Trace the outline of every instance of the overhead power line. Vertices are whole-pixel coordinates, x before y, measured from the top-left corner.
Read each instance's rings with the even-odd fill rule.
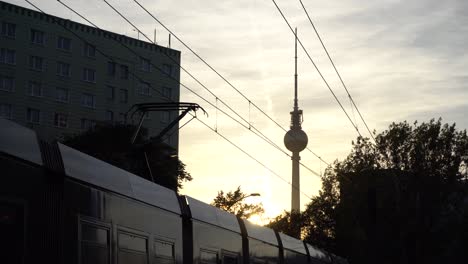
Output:
[[[285,179],[266,165],[244,150],[236,144],[220,133],[214,129],[204,122],[197,118],[195,118],[199,121],[205,126],[217,134],[230,144],[249,157],[257,163],[266,169],[274,175],[283,181],[288,184],[293,188],[300,191],[303,195],[310,199],[312,199],[312,198],[298,188],[297,186],[293,185]]]
[[[287,155],[290,155],[286,152],[272,140],[270,139],[248,121],[244,118],[236,111],[215,94],[207,87],[200,80],[194,76],[177,61],[167,54],[163,53],[177,65],[193,79],[213,96],[216,100],[220,102],[225,106],[233,113],[240,118],[240,119],[248,124],[248,126],[237,120],[223,111],[216,105],[213,104],[190,89],[189,90],[203,100],[235,121],[245,128],[253,128],[256,132],[251,131],[255,134],[259,134],[261,138],[271,145]],[[108,2],[105,0],[103,0],[104,2],[136,30],[146,38],[150,42],[155,44],[151,39],[119,11]],[[79,16],[86,21],[97,28],[99,28],[98,26],[82,15],[77,12],[69,6],[62,2],[64,1],[58,1],[63,5]],[[137,56],[140,56],[134,52]],[[186,86],[183,87],[187,88]]]
[[[185,72],[199,84],[213,96],[215,97],[216,101],[219,101],[240,118],[249,125],[248,129],[253,128],[257,134],[260,134],[262,139],[279,150],[285,154],[289,157],[292,157],[290,155],[265,135],[248,121],[239,114],[220,98],[215,94],[195,77],[187,70],[178,63],[179,62],[174,61],[177,65],[181,67]],[[125,16],[106,0],[103,0],[106,4],[120,16],[136,30],[142,34],[150,43],[155,43]],[[301,165],[305,168],[310,171],[315,175],[320,177],[320,174],[312,170],[308,167],[302,164]],[[326,162],[319,156],[311,150],[310,150],[319,160],[323,162],[329,166],[330,164]],[[202,58],[187,46],[185,46],[189,49],[198,57],[207,64]],[[259,108],[246,97],[242,94],[249,103],[253,105],[259,109]],[[209,102],[209,104],[219,110],[218,106],[213,104]],[[78,14],[80,16],[87,21],[92,23],[87,19]],[[161,24],[172,34],[174,34],[166,28],[165,25]],[[182,42],[176,35],[174,35],[178,40]],[[280,126],[286,133],[288,131]],[[241,124],[244,128],[248,128],[245,125]],[[266,116],[267,114],[260,109]],[[240,92],[235,87],[236,91]],[[276,121],[275,123],[279,125]],[[76,11],[72,11],[76,13]]]
[[[356,125],[351,119],[349,115],[332,89],[321,72],[303,44],[299,37],[297,37],[298,42],[309,59],[325,84],[342,110],[345,114],[348,119],[359,135],[360,136],[362,137],[361,133]],[[280,8],[277,4],[275,0],[272,0],[277,9],[289,28],[293,35],[296,37],[294,30],[285,16]]]
[[[305,13],[307,16],[309,21],[315,32],[317,36],[333,67],[336,73],[352,104],[357,111],[367,130],[374,141],[375,143],[375,139],[366,122],[356,104],[348,90],[346,85],[339,72],[326,47],[311,18],[307,10],[302,1],[303,0],[299,0]]]
[[[286,129],[269,115],[267,113],[251,100],[243,93],[236,87],[225,77],[211,65],[196,52],[191,48],[176,34],[172,31],[154,15],[137,0],[132,0],[140,7],[150,16],[165,29],[181,43],[185,47],[202,62],[225,82],[240,95],[259,111],[266,117],[285,132],[289,131]],[[324,160],[317,154],[309,148],[305,148],[308,150],[317,158],[322,162],[330,166],[330,164]],[[107,0],[102,0],[105,1]]]
[[[268,143],[270,142],[268,141],[262,137],[234,118],[221,109],[220,109],[216,106],[182,83],[181,82],[165,72],[150,61],[151,65],[165,74],[170,78],[175,81],[182,86],[190,91],[209,104],[214,107],[215,107],[221,112],[244,127],[245,128],[250,130],[250,131],[266,141]],[[98,26],[72,8],[65,4],[61,2],[59,2],[73,12],[92,25],[99,29],[100,29]],[[317,176],[321,176],[319,174],[308,167],[301,163],[303,167]],[[121,44],[134,54],[139,55],[129,47],[119,41],[117,42]],[[173,99],[167,97],[157,90],[154,90],[157,92],[170,100],[172,100]],[[289,157],[290,157],[290,155],[280,149],[278,150],[280,150]],[[24,0],[29,3],[34,6],[34,5],[27,0]],[[82,40],[86,43],[88,41]],[[219,134],[221,134],[219,132],[215,131]],[[105,54],[101,52],[104,56]],[[107,57],[111,57],[109,56],[107,55]],[[202,120],[196,119],[200,121]]]

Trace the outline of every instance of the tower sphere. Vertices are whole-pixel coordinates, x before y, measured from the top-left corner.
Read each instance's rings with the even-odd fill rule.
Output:
[[[303,130],[299,129],[291,129],[285,134],[284,141],[286,148],[292,152],[299,152],[305,149],[307,145],[308,141],[308,138],[306,134]]]

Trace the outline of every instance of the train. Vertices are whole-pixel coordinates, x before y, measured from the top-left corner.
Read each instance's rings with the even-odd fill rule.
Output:
[[[44,263],[95,264],[243,264],[328,264],[332,263],[347,264],[346,260],[302,241],[265,227],[256,225],[191,197],[179,195],[175,192],[57,142],[44,141],[32,130],[0,117],[0,169],[1,173],[0,196],[0,262],[4,264]]]

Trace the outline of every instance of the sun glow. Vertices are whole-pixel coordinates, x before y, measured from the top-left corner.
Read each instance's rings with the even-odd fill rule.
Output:
[[[263,226],[267,224],[273,219],[280,214],[281,214],[281,211],[279,207],[270,201],[272,200],[267,198],[269,197],[263,197],[261,202],[265,211],[264,212],[263,214],[258,214],[252,215],[249,219],[248,217],[248,221],[254,224]]]

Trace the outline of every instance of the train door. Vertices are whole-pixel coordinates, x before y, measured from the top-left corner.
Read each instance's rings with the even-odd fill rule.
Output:
[[[24,263],[25,233],[25,217],[24,208],[22,205],[0,201],[0,261],[5,264],[20,264]]]

